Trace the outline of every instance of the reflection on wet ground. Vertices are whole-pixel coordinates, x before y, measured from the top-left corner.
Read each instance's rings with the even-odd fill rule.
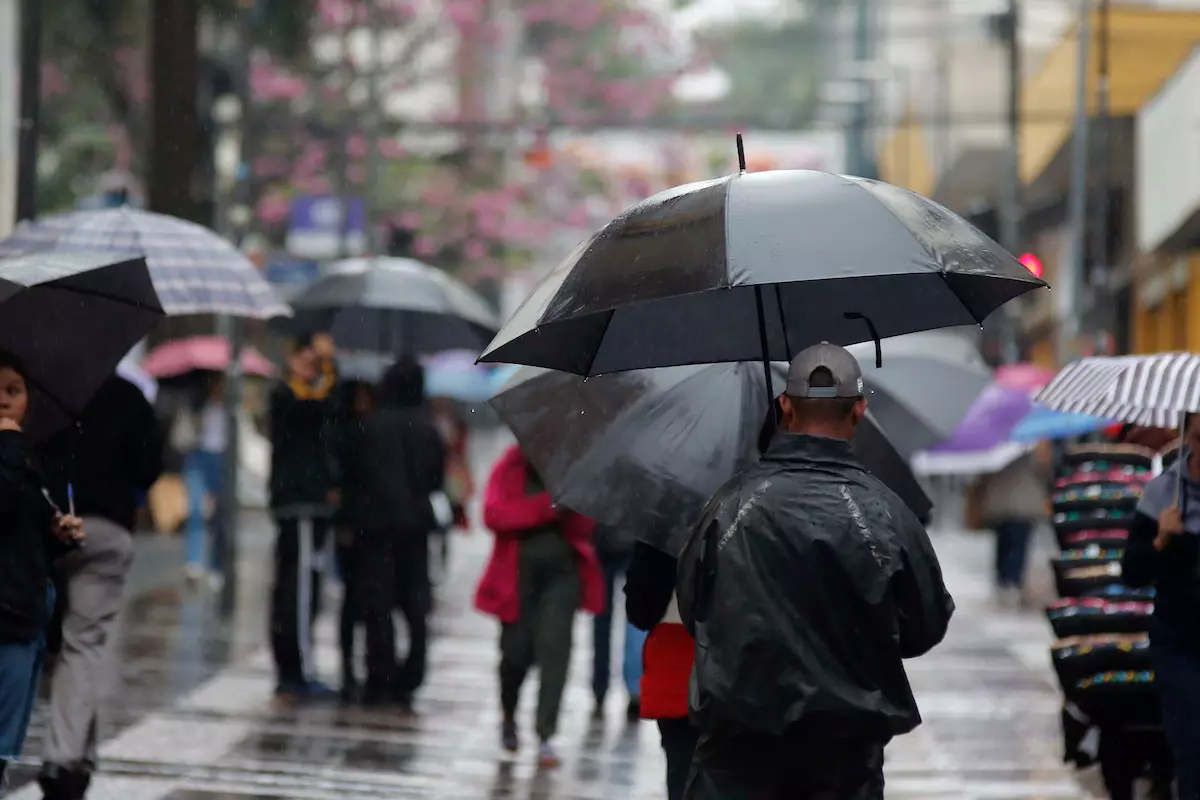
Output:
[[[123,657],[119,680],[104,724],[103,769],[89,797],[128,800],[267,800],[277,798],[323,800],[528,798],[532,800],[636,800],[662,797],[663,762],[654,725],[625,723],[623,698],[613,691],[606,719],[591,720],[590,620],[581,617],[576,632],[576,652],[559,735],[564,766],[552,774],[537,771],[532,750],[532,691],[527,688],[522,719],[526,748],[517,758],[503,758],[498,746],[499,713],[495,684],[497,626],[470,609],[471,593],[489,542],[483,533],[454,539],[453,567],[439,590],[428,682],[419,699],[417,719],[332,705],[280,713],[269,702],[274,679],[264,642],[269,525],[260,519],[245,526],[242,577],[235,614],[226,620],[211,594],[171,585],[143,594],[131,602],[118,646]],[[888,750],[889,800],[1086,798],[1060,763],[1059,704],[1047,659],[1048,632],[1039,615],[993,612],[988,597],[986,542],[948,533],[937,540],[960,609],[948,641],[930,656],[910,664],[910,674],[926,723],[915,733],[896,741]],[[29,783],[40,748],[43,713],[39,708],[27,752],[31,758],[14,774],[12,797],[24,800],[41,796]],[[317,662],[323,676],[335,680],[339,663],[331,613],[318,626]]]

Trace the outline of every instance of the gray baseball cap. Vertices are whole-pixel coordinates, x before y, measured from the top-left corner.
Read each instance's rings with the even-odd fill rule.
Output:
[[[841,346],[823,342],[803,350],[792,360],[788,372],[786,393],[789,397],[814,399],[859,398],[864,395],[864,381],[858,361],[851,353]],[[810,379],[814,371],[824,368],[833,376],[833,386],[810,386]]]

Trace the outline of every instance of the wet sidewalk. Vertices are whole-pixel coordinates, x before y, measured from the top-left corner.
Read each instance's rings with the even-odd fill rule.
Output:
[[[331,706],[281,714],[271,709],[273,675],[265,641],[265,603],[270,527],[261,519],[244,533],[241,602],[232,622],[221,619],[213,596],[168,585],[145,594],[132,604],[120,645],[125,660],[106,726],[102,771],[88,797],[118,800],[232,800],[300,798],[315,800],[529,798],[539,800],[633,800],[662,797],[663,762],[654,725],[625,723],[623,698],[614,690],[605,720],[591,720],[590,618],[579,618],[573,668],[558,741],[565,763],[560,770],[538,774],[529,745],[517,758],[504,758],[498,745],[499,713],[495,678],[497,625],[470,609],[471,594],[489,544],[487,534],[454,537],[451,569],[439,588],[428,681],[418,700],[419,719],[405,723],[390,715]],[[1088,797],[1059,763],[1058,698],[1048,661],[1049,630],[1039,614],[995,611],[990,602],[987,569],[990,541],[985,537],[943,533],[936,540],[959,610],[946,643],[908,668],[926,722],[917,732],[894,743],[888,751],[888,800],[1023,800]],[[339,661],[332,613],[326,613],[319,626],[316,658],[324,678],[336,680]],[[41,795],[28,781],[36,761],[16,773],[12,797],[27,800]],[[532,742],[533,685],[528,686],[521,718],[526,745]],[[37,755],[43,714],[39,710],[28,753]]]

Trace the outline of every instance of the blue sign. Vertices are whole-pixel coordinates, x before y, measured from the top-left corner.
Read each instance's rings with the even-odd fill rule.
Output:
[[[363,252],[365,241],[365,205],[362,197],[350,196],[345,203],[338,197],[326,195],[299,196],[292,200],[287,238],[287,249],[291,254],[305,258],[324,259]]]

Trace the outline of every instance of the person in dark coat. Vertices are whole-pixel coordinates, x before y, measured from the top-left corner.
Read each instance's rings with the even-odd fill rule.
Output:
[[[30,405],[25,371],[20,361],[9,353],[0,353],[0,787],[8,763],[20,757],[36,697],[47,627],[54,604],[54,589],[50,575],[53,561],[83,541],[82,519],[61,514],[46,492],[42,477],[32,466],[30,445],[23,431]]]
[[[445,472],[445,445],[425,406],[424,371],[417,363],[405,359],[392,366],[385,375],[380,390],[380,409],[363,424],[357,437],[348,444],[342,467],[342,485],[357,493],[360,607],[367,629],[368,672],[364,700],[369,704],[396,703],[410,713],[414,694],[424,681],[427,643],[427,617],[430,609],[429,536],[439,525],[430,496],[442,489]],[[396,664],[392,609],[398,604],[408,626],[410,650],[402,665]]]
[[[52,673],[49,720],[39,781],[48,800],[79,800],[83,798],[96,764],[98,720],[107,675],[112,667],[111,639],[123,604],[126,579],[133,562],[135,518],[141,496],[154,484],[162,470],[163,438],[153,408],[137,386],[114,374],[98,391],[75,425],[52,436],[40,447],[40,465],[58,507],[69,508],[68,485],[73,486],[75,509],[89,533],[87,547],[76,549],[59,559],[56,569],[63,614],[61,626],[62,648]]]
[[[289,355],[287,377],[273,388],[269,400],[269,437],[271,445],[270,507],[278,529],[275,553],[270,626],[271,644],[277,672],[276,699],[284,705],[329,694],[333,691],[316,679],[311,657],[312,626],[320,592],[320,564],[318,556],[323,550],[338,499],[335,487],[334,430],[336,372],[332,363],[333,350],[324,337],[304,336],[295,342]]]
[[[883,800],[883,748],[892,737],[913,730],[921,721],[903,666],[903,659],[922,655],[943,639],[953,610],[930,539],[911,510],[857,461],[850,443],[866,411],[861,370],[855,358],[842,347],[822,343],[801,352],[791,363],[782,404],[784,430],[775,436],[763,458],[717,491],[681,555],[677,583],[680,617],[697,642],[690,712],[701,731],[686,795],[689,800],[825,800]]]
[[[1185,455],[1147,485],[1129,527],[1129,536],[1122,562],[1123,582],[1132,587],[1155,587],[1156,593],[1150,632],[1155,684],[1161,697],[1163,726],[1173,754],[1180,800],[1200,800],[1200,414],[1187,417],[1184,433]]]

